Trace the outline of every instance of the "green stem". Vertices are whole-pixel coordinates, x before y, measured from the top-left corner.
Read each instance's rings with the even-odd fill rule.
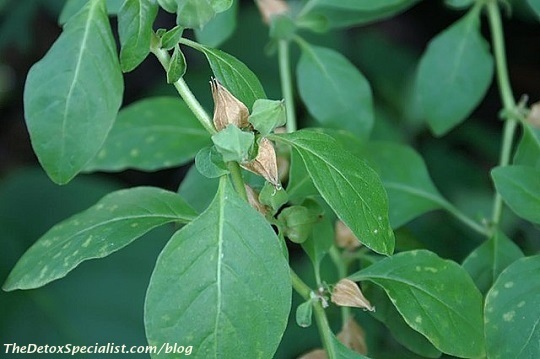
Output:
[[[497,72],[497,79],[501,98],[503,103],[504,113],[511,114],[517,111],[517,107],[510,83],[506,58],[503,28],[498,4],[496,0],[491,0],[486,4],[491,32]],[[503,133],[503,140],[499,162],[499,166],[505,166],[510,163],[511,153],[515,133],[517,126],[517,120],[512,116],[505,118],[505,123]],[[492,222],[494,226],[498,225],[501,219],[503,206],[502,197],[496,192],[493,207],[492,218]]]
[[[337,358],[334,348],[332,338],[332,331],[329,325],[327,317],[323,307],[319,301],[313,303],[315,317],[319,333],[323,343],[323,346],[327,352],[329,358]],[[298,294],[302,296],[305,301],[311,299],[311,293],[312,291],[302,280],[294,271],[291,267],[291,275],[292,283],[293,287]]]
[[[338,277],[340,280],[347,277],[347,267],[344,261],[343,257],[339,251],[335,246],[331,246],[329,253],[331,258],[338,271]],[[351,315],[351,311],[350,307],[341,306],[342,325],[345,325]]]
[[[208,132],[212,134],[217,133],[213,125],[212,120],[208,114],[193,94],[184,80],[181,78],[173,84],[184,101],[199,121]],[[166,71],[167,70],[170,62],[170,55],[166,50],[154,47],[150,50],[157,58]]]
[[[229,162],[228,161],[227,166],[231,174],[232,181],[237,193],[246,201],[248,201],[247,193],[239,164],[236,162]]]
[[[290,61],[289,48],[289,40],[279,40],[278,47],[278,52],[280,76],[282,91],[285,101],[287,120],[286,126],[289,133],[296,131],[297,127],[296,115],[295,114],[293,90]]]
[[[298,15],[298,17],[304,16],[305,15],[315,7],[318,1],[319,0],[308,0],[301,10],[300,11]]]

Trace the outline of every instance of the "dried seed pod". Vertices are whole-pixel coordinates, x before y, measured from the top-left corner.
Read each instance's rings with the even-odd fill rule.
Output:
[[[348,226],[345,225],[342,221],[338,220],[335,225],[335,241],[338,247],[343,248],[350,250],[353,250],[361,246],[361,243]]]
[[[256,157],[253,161],[241,163],[241,166],[247,170],[259,175],[263,177],[276,188],[281,188],[278,175],[277,162],[275,150],[270,140],[266,138],[262,138],[259,143],[259,150]]]
[[[269,24],[272,17],[273,16],[285,13],[289,10],[289,8],[286,2],[282,0],[257,0],[256,3],[262,16],[265,23]]]
[[[268,211],[267,207],[260,203],[258,198],[258,194],[251,187],[247,185],[245,185],[245,187],[248,199],[249,204],[259,212],[264,215],[266,215]]]
[[[231,123],[239,128],[244,128],[249,126],[248,118],[249,116],[249,112],[247,107],[230,93],[217,79],[213,78],[210,82],[214,104],[214,109],[213,122],[216,129],[220,131]]]
[[[540,128],[540,102],[537,102],[531,106],[531,109],[527,117],[527,122],[531,125],[537,128]]]
[[[366,342],[365,333],[361,326],[351,317],[343,326],[340,332],[336,337],[347,347],[353,350],[358,353],[366,355],[368,351]]]
[[[375,309],[367,299],[365,298],[357,284],[353,281],[345,278],[339,281],[332,292],[331,301],[339,306],[356,307],[371,311],[374,311]]]

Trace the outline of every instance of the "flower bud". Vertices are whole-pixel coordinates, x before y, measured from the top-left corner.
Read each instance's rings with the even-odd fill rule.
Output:
[[[276,188],[281,188],[278,175],[277,162],[275,150],[271,142],[266,138],[262,138],[259,143],[258,153],[254,160],[252,161],[242,163],[241,166],[245,169],[263,177]]]
[[[282,0],[256,0],[257,5],[265,23],[269,24],[272,17],[276,15],[282,14],[288,11],[289,8],[286,2]]]
[[[247,107],[230,93],[217,79],[213,78],[210,82],[214,104],[214,111],[213,122],[216,129],[220,131],[230,124],[232,124],[240,128],[244,128],[249,126],[248,118],[249,116],[249,112]]]
[[[374,311],[375,309],[367,299],[363,295],[360,289],[357,284],[353,281],[345,278],[339,281],[332,292],[331,301],[336,304],[340,306],[355,307],[361,308],[370,311]]]

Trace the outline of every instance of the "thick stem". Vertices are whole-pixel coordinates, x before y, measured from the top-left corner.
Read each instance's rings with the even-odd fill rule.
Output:
[[[503,28],[498,4],[496,0],[491,0],[486,4],[491,32],[493,48],[496,65],[498,86],[504,109],[502,113],[511,114],[517,111],[516,104],[510,83],[506,58]],[[516,119],[512,116],[508,116],[505,120],[503,135],[503,140],[499,162],[499,166],[505,166],[510,163],[511,153],[515,133],[517,126]],[[503,205],[501,196],[496,192],[493,206],[492,221],[494,226],[497,226],[501,218]]]
[[[291,73],[289,49],[289,40],[279,40],[278,49],[279,65],[281,85],[282,91],[285,101],[287,120],[286,126],[289,133],[296,131],[297,125],[294,104],[293,87]]]
[[[181,78],[173,84],[184,101],[199,121],[208,132],[212,134],[217,133],[213,125],[212,120],[208,114],[193,94],[183,79]],[[151,51],[157,58],[164,68],[166,71],[169,65],[170,59],[170,55],[166,50],[159,48],[152,48]]]
[[[236,191],[240,196],[242,198],[247,202],[248,198],[246,190],[244,181],[242,176],[241,169],[238,163],[236,162],[229,162],[228,161],[227,166],[231,174],[232,181]]]

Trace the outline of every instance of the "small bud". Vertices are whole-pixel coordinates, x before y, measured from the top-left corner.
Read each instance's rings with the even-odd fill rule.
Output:
[[[272,185],[268,182],[266,182],[263,187],[259,194],[258,198],[261,203],[265,205],[270,207],[273,211],[273,213],[277,212],[284,204],[288,202],[288,195],[283,188],[277,189]]]
[[[230,93],[217,79],[213,78],[210,82],[214,104],[214,113],[213,120],[215,128],[220,131],[230,124],[232,124],[240,128],[244,128],[249,126],[248,118],[249,116],[249,112],[247,107]]]
[[[336,304],[340,306],[355,307],[361,308],[370,311],[375,311],[375,309],[370,303],[363,295],[360,289],[357,284],[353,281],[345,278],[339,281],[332,292],[331,301]]]
[[[365,333],[358,323],[351,317],[343,326],[340,332],[337,337],[345,346],[354,351],[361,354],[366,355],[368,351],[366,342]]]
[[[275,150],[269,139],[262,138],[259,143],[259,148],[258,153],[254,160],[252,161],[242,163],[241,166],[245,169],[263,177],[277,189],[281,188],[278,175],[277,162]]]
[[[288,11],[289,8],[286,2],[282,0],[256,0],[257,5],[265,23],[269,24],[272,17],[276,15],[282,14]]]
[[[540,102],[537,102],[531,106],[531,109],[527,117],[527,122],[534,127],[539,128],[540,128]]]
[[[345,225],[342,221],[338,220],[335,225],[335,241],[338,247],[343,248],[350,250],[353,250],[361,246],[361,243],[348,226]]]
[[[246,185],[245,186],[249,204],[259,212],[264,215],[266,215],[268,211],[268,210],[264,205],[260,203],[258,199],[258,195],[250,186]]]
[[[299,326],[305,328],[311,326],[312,320],[312,312],[313,304],[312,300],[308,300],[297,307],[296,314],[296,321]]]

